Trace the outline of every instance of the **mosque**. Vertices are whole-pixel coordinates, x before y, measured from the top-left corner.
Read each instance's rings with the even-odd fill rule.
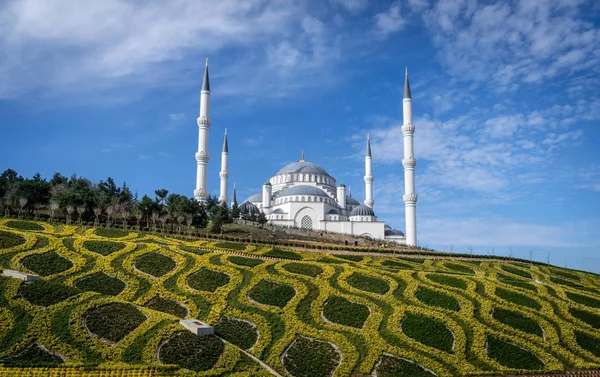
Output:
[[[374,212],[372,159],[370,139],[367,135],[365,157],[365,198],[362,204],[352,196],[350,190],[342,183],[338,184],[335,178],[329,175],[324,168],[305,160],[303,151],[300,161],[285,166],[263,184],[262,191],[251,196],[238,205],[241,213],[256,214],[263,212],[270,223],[274,225],[332,232],[367,237],[378,240],[393,241],[403,244],[416,245],[416,207],[417,197],[415,193],[414,172],[416,162],[414,158],[413,137],[415,128],[412,122],[412,100],[408,78],[408,72],[406,72],[403,103],[403,113],[404,159],[403,159],[405,191],[403,198],[405,205],[406,227],[406,235],[401,231],[393,228],[378,220]],[[195,156],[197,163],[197,176],[194,197],[200,201],[206,201],[208,197],[207,182],[207,166],[210,159],[208,152],[208,132],[211,125],[210,114],[210,86],[207,59],[201,93],[200,106],[200,115],[197,120],[199,131],[199,140],[198,151]],[[228,203],[228,150],[227,133],[225,132],[221,160],[219,201]],[[237,202],[234,184],[232,203]]]

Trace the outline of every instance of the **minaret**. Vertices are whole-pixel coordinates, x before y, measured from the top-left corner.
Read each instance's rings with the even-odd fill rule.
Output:
[[[406,236],[406,245],[417,246],[416,227],[416,204],[418,197],[415,191],[415,178],[414,174],[416,163],[414,156],[414,148],[413,139],[415,128],[412,122],[412,100],[409,83],[408,74],[408,69],[406,69],[403,104],[403,125],[401,128],[404,139],[404,158],[402,162],[404,169],[405,193],[402,198],[405,204]]]
[[[209,129],[211,125],[211,121],[209,116],[210,110],[210,89],[208,67],[208,59],[206,59],[206,63],[202,87],[200,99],[200,114],[196,121],[199,128],[199,132],[198,151],[195,155],[197,163],[197,171],[196,188],[194,191],[194,196],[196,200],[204,202],[208,199],[207,180],[208,163],[210,159],[208,149]]]
[[[228,149],[227,134],[227,130],[225,130],[224,140],[222,152],[221,166],[221,170],[219,174],[220,176],[220,190],[219,203],[228,203],[228,176],[229,178],[228,169]]]
[[[372,183],[374,179],[372,172],[372,160],[370,142],[370,135],[367,135],[367,143],[365,159],[365,174],[364,178],[365,184],[365,199],[364,204],[370,208],[373,208],[374,202],[373,198]]]
[[[234,182],[233,186],[233,190],[231,206],[234,207],[232,206],[239,204],[237,203],[236,194],[236,186]]]

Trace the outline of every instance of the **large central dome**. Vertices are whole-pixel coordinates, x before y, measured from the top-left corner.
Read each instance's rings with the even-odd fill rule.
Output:
[[[295,162],[288,165],[281,169],[277,174],[278,175],[282,174],[301,173],[308,173],[325,175],[330,176],[324,169],[319,166],[309,162],[303,161]]]

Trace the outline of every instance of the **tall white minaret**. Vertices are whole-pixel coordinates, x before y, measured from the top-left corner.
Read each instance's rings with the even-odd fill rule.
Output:
[[[416,227],[416,204],[418,197],[415,191],[415,176],[414,174],[416,163],[414,156],[414,148],[413,139],[415,128],[412,122],[412,100],[408,76],[408,69],[406,69],[403,104],[403,125],[401,128],[404,139],[404,158],[402,162],[404,169],[405,193],[402,198],[405,204],[406,240],[406,245],[417,246]]]
[[[237,202],[236,193],[236,185],[234,182],[233,187],[233,191],[232,198],[231,207],[238,204]]]
[[[373,198],[372,183],[374,179],[372,172],[372,161],[370,141],[370,135],[367,135],[367,142],[365,160],[365,174],[364,178],[365,184],[365,199],[364,204],[370,208],[373,208],[374,202]]]
[[[228,203],[228,176],[229,178],[228,169],[228,149],[227,134],[227,130],[225,130],[224,140],[222,152],[221,165],[221,170],[219,174],[220,176],[220,190],[219,203]]]
[[[209,116],[210,112],[210,89],[208,67],[208,59],[206,59],[206,63],[202,87],[200,99],[200,114],[197,119],[197,123],[199,128],[199,132],[198,151],[195,155],[197,163],[197,171],[196,188],[194,191],[194,196],[196,200],[204,202],[208,199],[207,180],[208,163],[210,159],[208,149],[209,129],[211,125],[211,121]]]

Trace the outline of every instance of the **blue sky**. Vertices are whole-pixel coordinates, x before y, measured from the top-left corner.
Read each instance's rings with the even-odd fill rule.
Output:
[[[279,1],[89,1],[24,0],[0,2],[0,171],[11,167],[24,176],[78,173],[96,181],[110,176],[143,194],[162,188],[192,196],[195,183],[196,122],[204,58],[209,57],[212,95],[209,178],[209,191],[218,195],[220,154],[224,129],[229,129],[230,183],[237,183],[239,200],[259,191],[262,183],[305,150],[307,160],[319,164],[339,181],[351,186],[354,197],[364,200],[363,157],[366,134],[371,133],[374,164],[374,210],[381,220],[404,230],[401,124],[401,102],[404,67],[409,66],[414,107],[416,169],[418,234],[420,245],[455,251],[518,256],[540,260],[600,272],[600,2],[571,0],[525,1],[447,1],[405,0],[393,2],[367,0]]]

